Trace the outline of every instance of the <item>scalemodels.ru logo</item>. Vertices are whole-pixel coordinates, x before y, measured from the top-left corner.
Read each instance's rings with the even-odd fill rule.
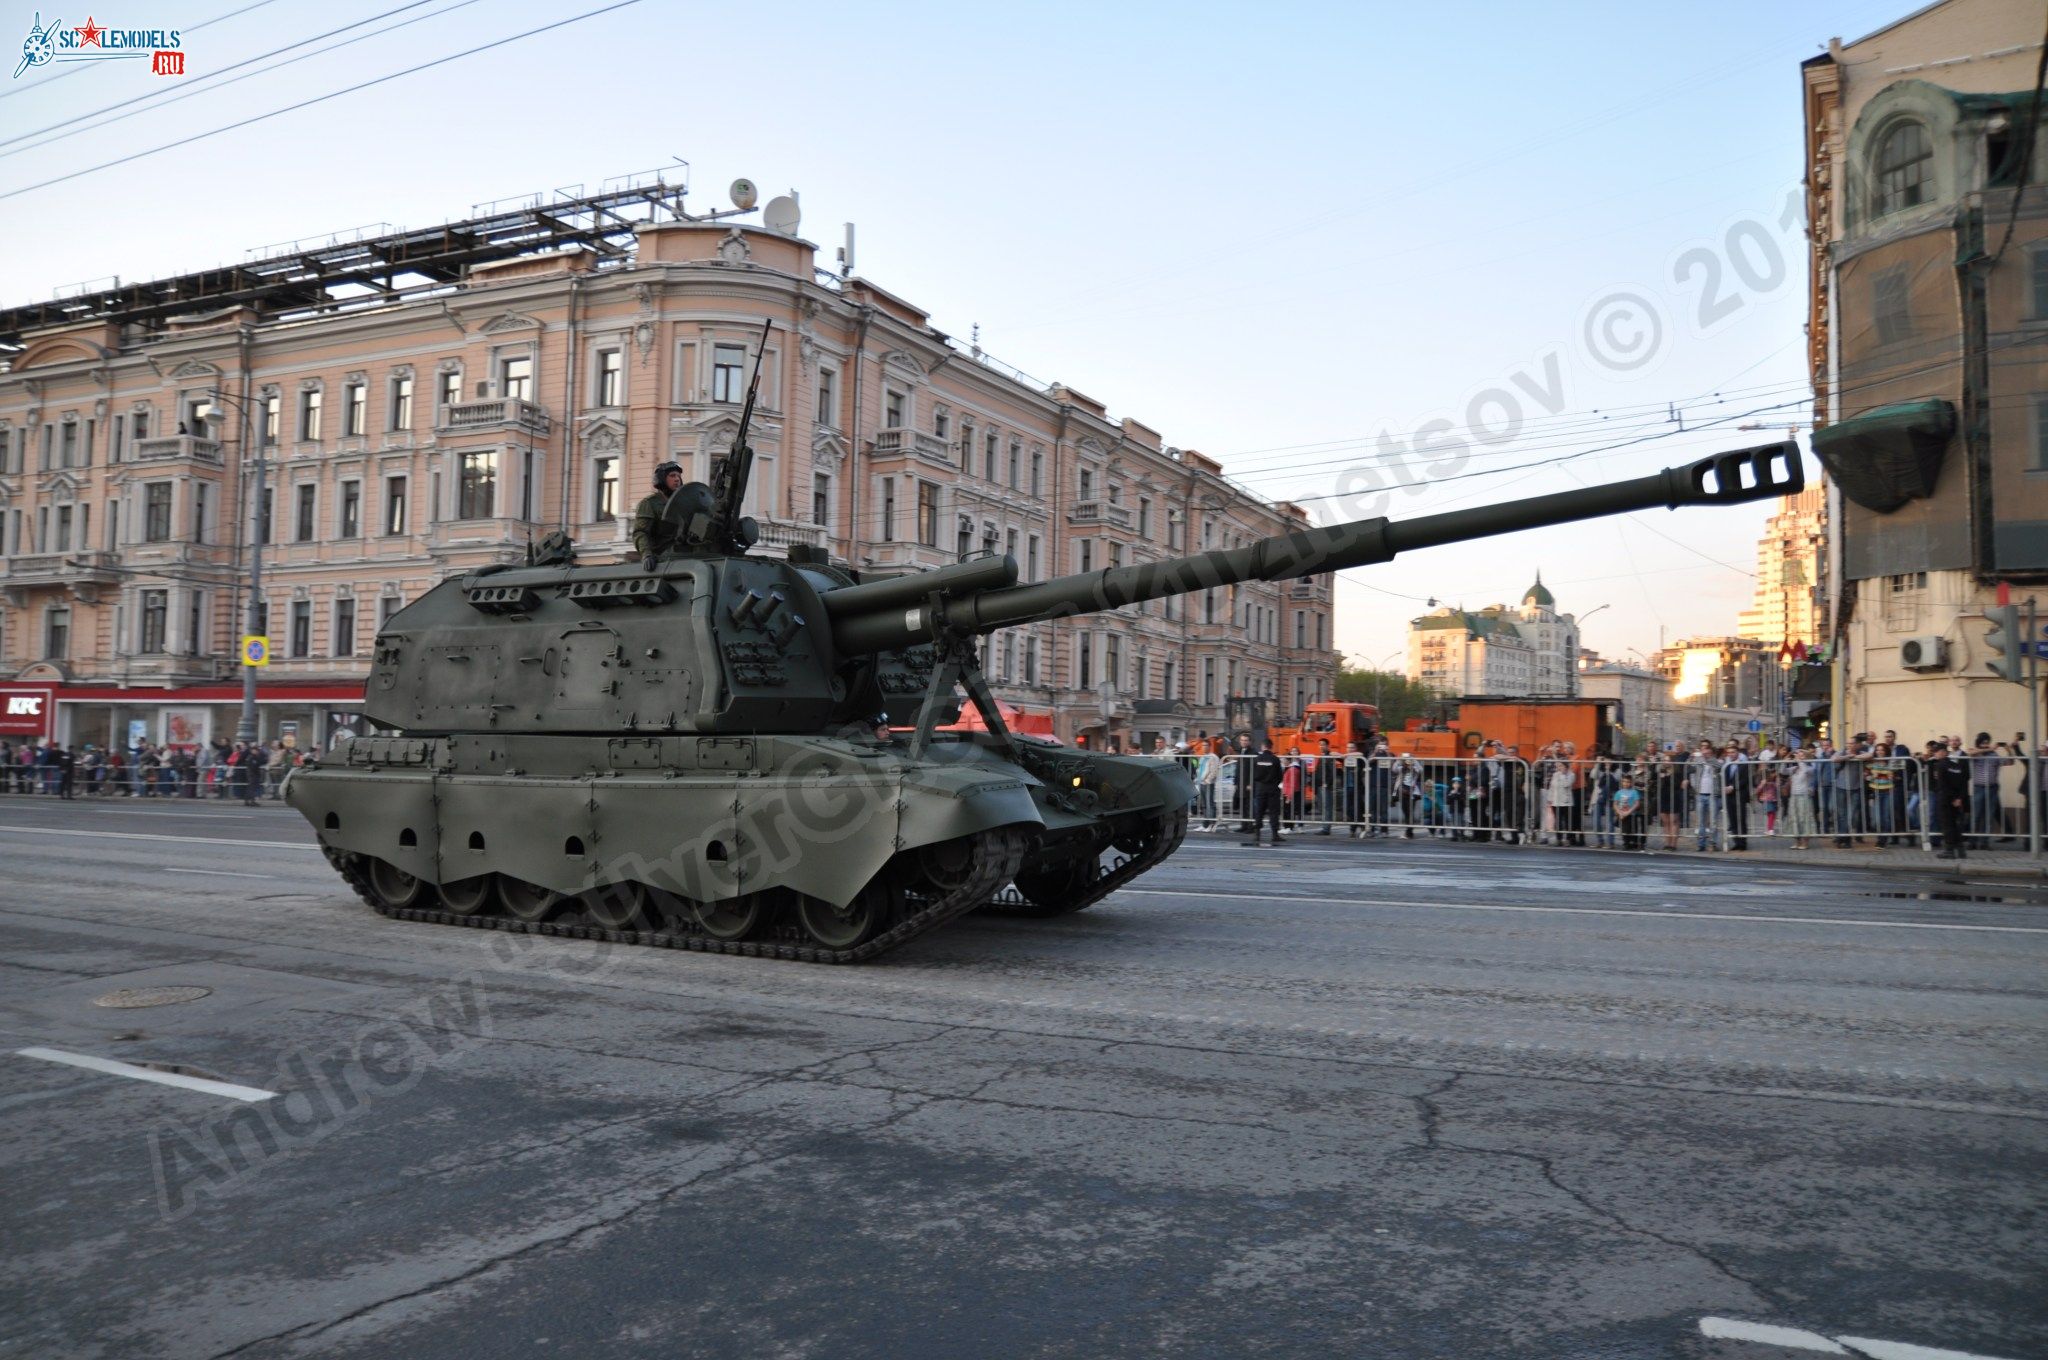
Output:
[[[57,62],[116,60],[149,60],[153,75],[184,76],[185,60],[179,29],[133,29],[99,25],[92,16],[81,26],[66,26],[55,20],[45,27],[38,11],[27,36],[23,41],[21,59],[14,72],[16,80],[30,68]]]

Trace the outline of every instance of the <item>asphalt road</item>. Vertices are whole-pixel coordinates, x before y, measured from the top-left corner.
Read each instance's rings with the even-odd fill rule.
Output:
[[[871,966],[826,969],[385,922],[344,889],[286,809],[0,799],[0,1356],[957,1356],[1788,1357],[1833,1354],[2048,1357],[2042,1206],[2048,1183],[2048,899],[2015,886],[1705,859],[1307,839],[1273,851],[1205,840],[1090,912],[1049,924],[972,917]],[[111,1059],[280,1093],[257,1102],[17,1054],[24,1047]],[[205,998],[134,1010],[91,1004],[116,988],[210,987]]]

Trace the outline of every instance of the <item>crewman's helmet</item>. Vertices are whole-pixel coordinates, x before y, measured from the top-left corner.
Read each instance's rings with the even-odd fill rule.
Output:
[[[653,476],[653,485],[656,490],[666,490],[666,477],[672,472],[680,474],[683,470],[680,464],[674,461],[667,461],[660,464],[655,468]]]

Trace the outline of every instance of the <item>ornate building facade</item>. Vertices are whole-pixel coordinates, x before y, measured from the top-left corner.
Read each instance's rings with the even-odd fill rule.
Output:
[[[564,527],[589,561],[627,555],[630,511],[664,458],[701,480],[729,444],[767,319],[750,504],[768,552],[817,543],[866,571],[913,570],[988,551],[1011,553],[1028,581],[1232,546],[1307,523],[1299,508],[1265,503],[1228,481],[1218,464],[1067,386],[1037,384],[951,342],[913,305],[867,281],[818,271],[812,245],[793,236],[669,213],[622,224],[620,205],[577,201],[514,213],[501,247],[483,248],[503,217],[351,245],[350,266],[327,249],[0,314],[0,518],[0,690],[44,700],[46,733],[85,743],[232,735],[252,544],[261,541],[271,663],[262,678],[263,735],[317,744],[350,727],[380,621],[449,573],[520,558],[532,540]],[[1004,701],[1052,715],[1059,734],[1132,747],[1218,726],[1231,694],[1265,694],[1278,710],[1331,696],[1336,672],[1328,579],[1238,587],[995,634],[984,662]]]
[[[1574,616],[1557,612],[1553,595],[1542,583],[1539,575],[1516,609],[1497,604],[1478,611],[1444,608],[1410,622],[1407,679],[1448,697],[1471,695],[1532,696],[1573,694],[1578,673],[1579,634]]]

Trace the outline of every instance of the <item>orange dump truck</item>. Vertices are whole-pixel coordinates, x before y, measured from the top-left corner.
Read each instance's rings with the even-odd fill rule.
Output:
[[[1619,701],[1607,699],[1469,696],[1458,701],[1456,717],[1433,729],[1412,719],[1407,730],[1386,733],[1391,751],[1427,759],[1445,759],[1476,755],[1487,740],[1515,747],[1522,758],[1531,759],[1548,743],[1559,740],[1572,742],[1582,756],[1596,748],[1615,749],[1614,715]]]

